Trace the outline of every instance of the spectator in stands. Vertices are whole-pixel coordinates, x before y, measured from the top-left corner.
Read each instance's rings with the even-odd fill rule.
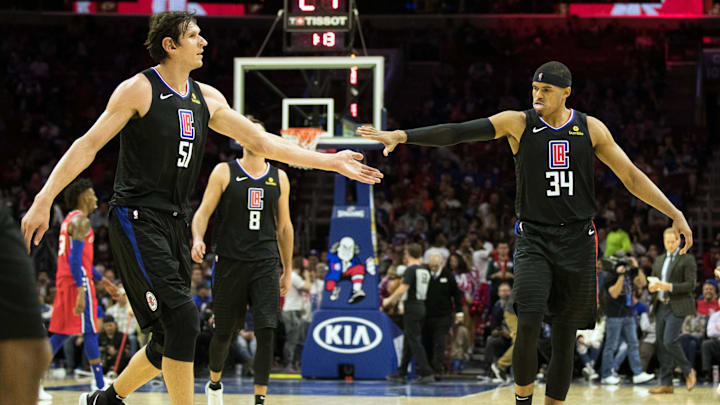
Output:
[[[718,301],[718,290],[717,281],[713,279],[707,279],[703,285],[702,292],[703,294],[701,298],[697,300],[697,311],[698,315],[710,316],[714,312],[720,311],[720,305]]]
[[[442,261],[441,266],[445,267],[447,260],[450,255],[450,251],[446,248],[447,242],[444,233],[438,233],[435,237],[432,247],[431,247],[425,251],[423,259],[424,263],[430,263],[430,257],[434,254],[440,254]]]
[[[198,285],[196,294],[193,297],[193,301],[198,309],[199,311],[203,311],[208,304],[212,301],[211,292],[209,284],[204,282],[204,283]]]
[[[712,376],[711,371],[713,363],[717,363],[720,362],[720,312],[714,312],[709,318],[706,331],[707,335],[707,339],[702,342],[701,350],[702,360],[702,372],[706,381]]]
[[[285,367],[291,371],[295,371],[299,370],[300,364],[300,348],[303,343],[304,334],[303,336],[302,326],[305,306],[304,301],[304,294],[308,293],[311,287],[310,273],[303,266],[303,258],[298,256],[293,259],[291,279],[291,286],[284,298],[282,313],[282,319],[285,331],[286,339],[283,351],[284,357]]]
[[[478,275],[478,282],[487,282],[487,276],[488,266],[492,253],[494,249],[493,244],[483,238],[481,233],[479,238],[475,243],[475,249],[473,255],[473,262],[472,264]]]
[[[425,301],[425,327],[430,337],[431,349],[430,363],[436,375],[445,375],[445,351],[447,338],[453,323],[453,318],[458,314],[462,314],[462,296],[451,270],[446,266],[442,266],[443,258],[441,252],[430,254],[428,265],[431,275]]]
[[[468,330],[464,323],[464,315],[461,313],[456,313],[452,331],[451,354],[451,370],[452,374],[457,374],[463,371],[466,362],[470,357],[472,346],[472,341]]]
[[[509,243],[502,241],[497,244],[496,256],[491,259],[488,265],[488,278],[491,283],[491,291],[492,301],[497,300],[498,289],[499,285],[505,282],[512,286],[514,278],[513,269],[513,262],[512,257],[509,256]]]
[[[631,240],[626,231],[624,231],[620,224],[612,220],[608,220],[608,229],[611,231],[607,234],[606,241],[606,245],[604,253],[604,257],[608,257],[614,255],[617,251],[631,252],[632,246]]]
[[[490,335],[487,340],[486,345],[485,359],[488,365],[493,363],[511,346],[512,342],[511,331],[505,321],[505,310],[511,310],[510,304],[511,286],[507,283],[502,283],[498,288],[499,299],[493,305],[491,310],[490,325]]]
[[[129,346],[127,344],[121,349],[122,338],[123,334],[119,332],[114,318],[110,315],[103,316],[103,328],[98,337],[98,341],[102,362],[103,368],[106,372],[113,370],[118,354],[120,357],[119,367],[117,371],[118,375],[125,368],[130,358]]]
[[[122,334],[127,333],[127,337],[130,355],[134,354],[138,349],[138,343],[136,333],[138,326],[133,314],[131,307],[128,304],[128,297],[123,293],[118,299],[115,304],[109,307],[106,311],[106,315],[109,315],[113,317],[117,325],[118,331]]]
[[[606,328],[606,319],[603,315],[596,323],[595,328],[591,330],[578,330],[577,335],[576,350],[581,360],[583,367],[582,372],[584,377],[587,381],[591,381],[600,377],[595,370],[595,364],[601,352],[601,348]]]
[[[716,238],[712,243],[711,247],[703,256],[703,278],[715,278],[713,272],[716,267],[720,266],[720,240]]]

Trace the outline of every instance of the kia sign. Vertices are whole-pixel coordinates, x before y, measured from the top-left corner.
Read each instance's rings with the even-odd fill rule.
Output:
[[[679,18],[698,17],[704,15],[704,7],[703,0],[660,0],[653,2],[635,2],[604,4],[570,4],[570,14],[582,17],[642,17]]]
[[[350,316],[341,316],[328,319],[318,324],[313,331],[313,339],[319,346],[329,351],[345,354],[354,354],[369,351],[379,345],[382,340],[383,335],[381,329],[374,323],[362,318]]]

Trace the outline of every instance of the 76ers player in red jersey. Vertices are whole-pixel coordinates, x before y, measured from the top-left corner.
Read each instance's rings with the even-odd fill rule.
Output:
[[[54,356],[69,336],[77,334],[83,334],[84,349],[94,375],[91,385],[93,389],[104,387],[104,381],[98,345],[97,316],[97,304],[93,280],[102,280],[102,275],[93,267],[93,248],[94,234],[87,216],[97,208],[97,199],[91,182],[86,179],[79,179],[68,186],[64,194],[66,206],[73,209],[65,218],[60,230],[56,282],[57,290],[49,330],[53,335],[49,338]],[[110,284],[106,279],[105,284]]]

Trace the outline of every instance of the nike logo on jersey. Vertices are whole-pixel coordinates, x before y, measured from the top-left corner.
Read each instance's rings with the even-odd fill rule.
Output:
[[[588,235],[591,236],[592,236],[595,232],[594,228],[590,228],[592,229],[589,229]]]
[[[238,177],[240,176],[236,177],[236,181],[239,182],[240,182],[247,179],[247,177]]]
[[[161,100],[164,100],[172,96],[174,94],[170,93],[168,94],[160,94],[160,96],[159,96]]]
[[[540,127],[542,128],[533,127],[533,133],[537,133],[547,128],[548,127]]]

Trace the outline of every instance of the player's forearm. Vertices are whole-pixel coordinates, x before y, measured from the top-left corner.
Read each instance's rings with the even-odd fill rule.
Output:
[[[636,169],[629,180],[625,185],[630,192],[641,200],[655,208],[670,218],[674,220],[682,216],[682,213],[671,203],[660,189],[640,170]]]
[[[95,157],[97,150],[86,138],[81,137],[74,142],[68,150],[62,157],[51,173],[47,181],[35,198],[36,201],[41,201],[50,204],[65,187],[91,164]]]
[[[192,221],[191,228],[192,233],[193,241],[203,241],[205,234],[207,230],[207,226],[209,221],[209,216],[202,211],[203,210],[198,210],[194,216]]]
[[[297,146],[276,135],[269,133],[265,133],[266,142],[263,143],[262,151],[256,153],[261,155],[266,158],[300,166],[309,167],[333,172],[334,168],[327,154],[317,152],[304,149]]]
[[[278,230],[278,246],[280,251],[281,261],[283,266],[283,270],[288,272],[292,271],[291,268],[293,251],[294,241],[294,228],[291,224],[280,227]]]
[[[493,140],[496,134],[494,126],[487,117],[461,123],[443,124],[400,131],[401,140],[405,143],[424,146],[449,146],[461,143]]]

